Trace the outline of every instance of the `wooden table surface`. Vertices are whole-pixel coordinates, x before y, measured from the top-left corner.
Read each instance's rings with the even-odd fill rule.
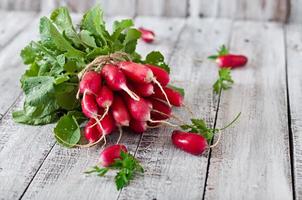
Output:
[[[121,142],[127,145],[130,151],[139,159],[146,170],[144,176],[139,176],[127,187],[120,191],[116,190],[113,180],[113,174],[103,178],[85,175],[84,171],[95,164],[99,156],[100,146],[87,149],[67,149],[56,143],[52,130],[54,125],[38,126],[28,126],[15,123],[12,119],[11,112],[21,106],[23,99],[19,83],[19,79],[25,68],[20,59],[20,50],[31,40],[38,38],[38,28],[39,14],[15,12],[11,13],[0,12],[0,84],[1,88],[0,105],[0,199],[63,199],[140,200],[177,200],[204,199],[243,200],[241,199],[273,200],[302,199],[302,25],[285,25],[267,22],[235,21],[224,19],[199,19],[135,17],[136,26],[142,25],[156,31],[156,42],[152,44],[140,43],[138,49],[143,55],[152,50],[159,50],[163,52],[172,68],[172,81],[186,90],[186,104],[191,106],[196,116],[204,118],[212,126],[220,127],[231,121],[238,112],[243,112],[235,126],[224,131],[219,145],[202,156],[193,156],[177,149],[172,145],[170,137],[172,129],[168,127],[150,130],[141,135],[125,133]],[[245,54],[250,58],[247,66],[232,72],[235,83],[232,88],[219,96],[212,93],[212,85],[216,79],[218,70],[215,64],[207,60],[207,56],[213,53],[221,44],[225,44],[234,52]],[[185,119],[190,119],[189,115],[176,108],[175,113]],[[117,133],[109,141],[116,141]]]

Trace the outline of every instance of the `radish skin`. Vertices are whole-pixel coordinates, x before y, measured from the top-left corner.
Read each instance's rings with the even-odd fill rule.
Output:
[[[142,64],[129,61],[122,61],[117,64],[119,68],[123,71],[126,77],[133,81],[137,83],[144,83],[144,84],[152,82],[154,77],[152,70],[150,69],[146,66]]]
[[[107,135],[111,133],[115,129],[115,125],[114,120],[111,113],[109,111],[100,122],[97,126],[98,129],[102,135]]]
[[[130,115],[125,104],[123,100],[120,96],[116,95],[115,94],[113,103],[111,107],[111,111],[114,119],[117,126],[129,126],[130,119]]]
[[[200,155],[208,148],[208,144],[206,139],[202,136],[198,134],[194,133],[178,131],[173,131],[172,136],[172,141],[175,146],[183,150],[184,151],[194,155]]]
[[[154,120],[163,120],[167,119],[171,117],[172,109],[165,103],[156,99],[151,99],[153,98],[149,99],[148,99],[152,104],[151,118]],[[161,114],[162,113],[164,114]]]
[[[89,118],[95,118],[98,116],[98,112],[99,110],[96,101],[95,96],[93,94],[87,93],[87,89],[84,93],[82,101],[81,100],[82,111],[85,116]]]
[[[97,141],[101,137],[101,133],[99,131],[96,126],[91,126],[96,123],[96,120],[92,118],[87,122],[87,124],[85,126],[84,131],[84,135],[86,139],[89,143],[93,143]]]
[[[167,87],[163,87],[163,89],[165,92],[171,104],[177,107],[180,107],[184,105],[183,101],[183,97],[178,91],[174,90],[171,88]],[[166,101],[166,98],[162,91],[161,92],[160,88],[155,86],[154,90],[154,94],[152,96],[153,98],[157,98]]]
[[[146,66],[152,70],[153,74],[158,82],[163,86],[166,86],[170,81],[170,77],[168,73],[168,72],[161,68],[153,65],[147,64],[145,64]]]
[[[142,84],[132,83],[128,83],[129,88],[137,94],[142,97],[148,97],[152,95],[153,93],[154,95],[154,87],[152,83]]]
[[[140,121],[146,121],[150,120],[151,114],[152,104],[148,101],[146,99],[142,98],[141,97],[139,101],[132,100],[134,99],[128,97],[127,95],[123,95],[123,99],[124,98],[128,109],[133,119]]]
[[[138,121],[133,119],[130,121],[130,125],[129,126],[132,131],[138,134],[141,134],[147,130],[148,126],[146,121]]]
[[[140,27],[139,30],[141,33],[141,39],[147,43],[152,43],[154,41],[155,35],[153,31]]]
[[[128,152],[126,146],[118,144],[117,144],[106,147],[101,153],[100,156],[100,162],[103,167],[108,167],[114,163],[116,159],[121,159],[120,154],[121,156],[121,151],[125,152],[126,153]]]
[[[79,92],[83,94],[85,91],[89,91],[90,93],[97,94],[101,88],[102,79],[100,74],[94,71],[89,71],[85,73],[81,81],[80,80],[79,88]]]
[[[111,64],[108,64],[104,66],[101,71],[102,76],[105,78],[106,82],[110,89],[115,90],[113,91],[118,91],[122,90],[126,92],[130,97],[136,100],[139,100],[139,98],[134,92],[130,90],[127,86],[126,78],[122,71],[116,66]]]
[[[110,90],[105,84],[98,93],[96,99],[98,106],[105,109],[111,106],[113,102],[113,94],[112,90]]]

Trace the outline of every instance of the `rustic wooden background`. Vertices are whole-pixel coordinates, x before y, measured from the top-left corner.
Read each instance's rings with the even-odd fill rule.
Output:
[[[129,16],[144,15],[158,16],[183,17],[191,16],[210,17],[219,17],[235,19],[246,19],[267,21],[294,22],[302,22],[302,0],[210,0],[146,0],[0,0],[0,9],[13,10],[48,11],[60,5],[64,5],[70,7],[75,12],[82,12],[96,3],[100,3],[106,12],[106,16],[121,15]]]

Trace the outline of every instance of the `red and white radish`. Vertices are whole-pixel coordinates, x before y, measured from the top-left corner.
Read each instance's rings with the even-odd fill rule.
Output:
[[[172,109],[165,103],[161,101],[156,99],[151,98],[149,99],[148,99],[152,104],[151,118],[154,120],[163,120],[167,119],[171,117]]]
[[[87,89],[84,93],[81,103],[82,111],[85,116],[89,118],[96,118],[98,116],[98,112],[99,110],[97,105],[95,96],[93,94],[89,93],[87,93]]]
[[[79,92],[83,94],[86,90],[87,91],[90,93],[97,94],[101,88],[102,79],[100,74],[94,71],[89,71],[85,73],[82,79],[79,84]]]
[[[101,71],[102,76],[105,78],[107,84],[110,88],[111,89],[117,91],[123,90],[124,91],[132,98],[136,100],[139,100],[139,97],[132,91],[128,88],[125,75],[123,73],[117,66],[110,64],[108,64],[104,66]]]
[[[128,87],[137,94],[142,97],[148,97],[152,95],[153,93],[154,95],[154,85],[151,83],[141,84],[133,83],[129,83],[128,81]]]
[[[218,59],[217,57],[216,61],[221,68],[226,68],[230,67],[231,68],[235,68],[243,66],[248,62],[248,58],[246,56],[242,55],[227,54],[227,55],[218,56]]]
[[[208,148],[208,144],[206,139],[202,136],[198,134],[194,133],[178,131],[173,131],[172,136],[172,141],[175,146],[183,150],[184,151],[194,155],[200,155]]]
[[[127,95],[123,95],[124,98],[129,112],[131,115],[133,119],[140,121],[146,121],[150,120],[151,114],[152,105],[150,102],[143,98],[141,98],[137,101],[136,101],[128,96]]]
[[[115,129],[115,125],[114,120],[111,113],[109,111],[100,122],[99,120],[100,123],[97,124],[97,127],[99,131],[100,131],[102,135],[107,135],[111,133]]]
[[[155,35],[153,31],[140,27],[138,30],[141,32],[141,39],[147,43],[152,43],[154,41]]]
[[[116,159],[121,159],[121,151],[127,153],[127,149],[126,146],[118,144],[117,144],[106,147],[101,153],[100,156],[100,164],[104,167],[108,167],[114,163]]]
[[[101,136],[101,134],[97,127],[92,125],[96,123],[96,120],[92,118],[87,122],[87,124],[85,126],[84,131],[84,135],[88,142],[89,140],[89,143],[93,143],[99,140]]]
[[[140,134],[146,131],[148,127],[147,122],[145,121],[140,121],[132,119],[130,122],[130,125],[129,126],[132,131],[136,133]]]
[[[111,111],[114,119],[117,126],[129,126],[130,120],[130,115],[125,104],[123,100],[119,95],[116,95],[115,94],[113,103],[111,107]]]
[[[155,86],[154,90],[154,94],[151,96],[154,98],[163,99],[161,100],[166,100],[166,98],[167,97],[172,105],[179,107],[184,105],[183,100],[183,96],[177,91],[169,87],[163,87],[163,89],[166,94],[166,95],[166,97],[164,94],[162,93],[160,88]]]
[[[170,82],[170,78],[168,72],[161,68],[150,64],[145,64],[145,66],[146,66],[152,70],[153,74],[158,82],[163,86],[165,86]]]

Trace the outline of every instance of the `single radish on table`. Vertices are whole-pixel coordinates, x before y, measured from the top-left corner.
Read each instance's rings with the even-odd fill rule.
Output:
[[[153,31],[140,27],[139,30],[141,33],[141,39],[147,43],[152,43],[154,41],[155,35]]]
[[[115,162],[116,159],[121,159],[121,151],[127,153],[127,149],[126,146],[118,144],[117,144],[107,147],[101,152],[100,157],[100,162],[103,167],[107,167],[111,165]]]
[[[94,71],[89,71],[85,73],[82,79],[79,84],[79,92],[83,94],[86,91],[91,92],[89,93],[97,94],[101,88],[102,79],[100,74]]]
[[[248,61],[248,59],[246,56],[242,55],[230,54],[227,48],[223,45],[218,52],[218,54],[216,55],[209,56],[208,58],[212,60],[215,60],[217,63],[221,68],[235,68],[244,66]]]
[[[196,133],[185,132],[179,131],[173,131],[172,136],[172,141],[175,146],[185,151],[194,155],[199,155],[201,154],[207,149],[208,145],[207,140],[202,136]]]
[[[104,66],[101,71],[102,76],[105,78],[107,84],[110,88],[111,89],[117,91],[123,90],[124,91],[132,98],[136,100],[139,100],[139,97],[132,91],[128,88],[125,75],[123,73],[117,66],[110,64],[108,64]]]

